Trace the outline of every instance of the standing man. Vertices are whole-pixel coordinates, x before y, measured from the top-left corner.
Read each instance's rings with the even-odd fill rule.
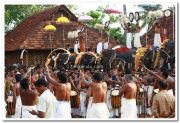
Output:
[[[46,75],[48,81],[53,85],[55,89],[55,92],[56,96],[55,94],[57,101],[57,105],[55,117],[58,118],[71,118],[71,109],[70,100],[71,88],[71,84],[67,81],[67,77],[66,73],[62,72],[58,72],[57,74],[57,78],[51,78],[49,71],[49,69],[47,65],[48,65],[50,60],[48,60],[45,66],[46,66],[47,73],[47,77]]]
[[[48,83],[47,82],[44,78],[41,78],[37,80],[34,85],[35,85],[36,88],[39,93],[40,94],[38,103],[37,104],[37,111],[33,110],[34,111],[30,111],[31,114],[36,115],[40,118],[54,118],[54,116],[56,109],[56,102],[57,102],[55,97],[50,91],[47,87],[48,87]]]
[[[74,46],[74,52],[77,54],[79,54],[79,43],[76,39]]]
[[[135,82],[132,81],[132,76],[130,74],[126,74],[128,75],[125,75],[125,83],[120,90],[120,93],[119,93],[121,100],[121,118],[137,118],[137,112],[136,101],[137,87],[135,83]]]
[[[107,32],[104,36],[104,45],[103,49],[106,50],[104,49],[109,49],[109,40],[107,39],[108,37]]]
[[[168,87],[167,83],[163,80],[159,80],[158,82],[159,88],[159,93],[154,96],[153,101],[152,108],[152,112],[155,118],[174,118],[175,116],[175,97],[169,93],[168,94],[167,87]]]
[[[157,74],[151,70],[149,69],[144,66],[146,68],[144,69],[148,69],[146,70],[153,75],[159,80],[164,80],[167,84],[168,85],[167,89],[170,94],[175,95],[175,81],[169,74],[168,70],[165,68],[161,68],[158,73],[159,74]]]
[[[91,109],[89,109],[88,113],[88,117],[86,118],[109,118],[110,115],[106,104],[105,102],[106,98],[107,88],[107,84],[101,80],[103,80],[103,74],[99,72],[96,72],[93,76],[94,82],[91,83],[85,82],[85,77],[83,76],[85,76],[83,72],[80,72],[80,77],[81,75],[82,79],[80,82],[91,88],[92,95],[93,101],[92,99],[92,104]]]
[[[30,84],[29,79],[25,78],[21,80],[20,83],[20,97],[22,104],[21,110],[21,114],[20,118],[35,118],[37,117],[29,112],[34,111],[36,110],[36,105],[38,100],[37,96],[38,96],[37,92],[33,90],[31,90],[31,88]]]
[[[101,35],[99,35],[100,39],[99,44],[98,42],[96,52],[99,56],[103,50],[103,45],[104,43],[102,38]]]
[[[20,92],[20,83],[22,76],[21,74],[17,74],[15,75],[16,83],[14,85],[14,90],[13,88],[14,92],[14,95],[16,99],[15,116],[15,118],[20,118],[21,111],[22,101],[21,103]]]

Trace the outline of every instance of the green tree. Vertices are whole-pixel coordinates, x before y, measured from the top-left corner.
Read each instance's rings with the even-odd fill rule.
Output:
[[[51,7],[55,5],[5,5],[5,31],[6,33],[11,30],[15,27],[25,19],[35,13],[46,9]]]
[[[147,16],[149,11],[163,10],[162,9],[162,5],[160,4],[140,4],[137,6],[143,10],[139,12],[141,15],[140,20],[143,21],[143,25],[142,23],[141,28],[144,28],[147,24],[148,26],[148,31],[150,29],[156,19],[155,17],[153,18],[148,18]]]
[[[93,19],[92,21],[88,22],[88,26],[89,26],[93,28],[95,28],[95,26],[98,22],[98,24],[103,24],[104,22],[102,21],[106,18],[109,18],[110,23],[117,23],[119,19],[119,16],[116,16],[111,14],[107,14],[104,12],[105,8],[107,8],[108,4],[106,7],[101,6],[100,6],[95,10],[91,10],[86,14],[92,17]],[[110,38],[120,41],[123,45],[125,41],[123,38],[124,35],[122,34],[124,34],[122,29],[119,27],[115,28],[111,28],[110,25],[108,28],[102,31],[103,32],[107,31],[109,33],[110,37]]]

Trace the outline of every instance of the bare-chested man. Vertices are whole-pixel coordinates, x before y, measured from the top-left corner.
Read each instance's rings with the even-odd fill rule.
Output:
[[[36,91],[32,90],[31,89],[29,79],[25,78],[21,80],[20,83],[20,97],[22,102],[21,115],[20,117],[23,118],[36,118],[36,116],[31,114],[29,111],[36,110],[36,104],[38,100],[37,100],[38,98],[37,97],[38,95]]]
[[[81,116],[83,118],[85,118],[87,113],[87,104],[89,97],[88,99],[88,94],[87,93],[88,87],[83,83],[81,83],[79,82],[78,86],[78,90],[80,90],[80,102]],[[90,71],[88,70],[87,70],[84,75],[84,81],[87,82],[92,82],[91,75]],[[79,77],[80,81],[82,80],[82,76]]]
[[[20,74],[16,74],[15,76],[16,82],[13,87],[13,92],[16,99],[15,115],[15,118],[20,118],[21,110],[22,102],[21,104],[20,91],[20,83],[22,75]]]
[[[71,110],[70,99],[71,89],[71,85],[67,80],[67,75],[63,72],[58,72],[57,74],[57,78],[51,78],[49,71],[48,65],[47,67],[49,61],[48,60],[46,64],[47,76],[47,80],[51,83],[52,83],[55,89],[54,92],[55,90],[56,96],[55,94],[57,101],[57,105],[55,117],[60,118],[71,118]]]
[[[91,87],[92,94],[93,96],[92,105],[87,118],[109,118],[109,114],[110,116],[106,103],[105,104],[107,89],[107,84],[101,80],[103,80],[103,74],[99,72],[95,73],[94,72],[93,79],[94,79],[92,83],[85,82],[84,73],[82,72],[80,72],[81,78],[82,76],[82,81],[79,82],[81,82],[87,86]]]
[[[167,90],[169,90],[167,91],[173,95],[174,94],[175,96],[175,81],[169,74],[168,70],[166,68],[162,68],[157,72],[159,73],[156,73],[149,69],[144,66],[145,70],[146,68],[148,72],[155,76],[158,80],[162,80],[166,82],[168,86]]]
[[[129,73],[128,75],[125,75],[125,82],[121,89],[120,88],[120,92],[119,94],[121,98],[122,96],[121,101],[121,118],[137,118],[137,113],[136,100],[137,86],[135,82],[132,82],[132,77]]]

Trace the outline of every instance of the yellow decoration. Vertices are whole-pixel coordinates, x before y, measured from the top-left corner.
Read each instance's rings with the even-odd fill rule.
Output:
[[[56,29],[56,27],[50,24],[46,26],[45,25],[44,30],[49,31],[55,31]]]
[[[61,16],[63,17],[59,17],[56,22],[59,23],[69,23],[69,19],[65,17]]]
[[[140,68],[142,64],[141,59],[143,55],[144,57],[145,52],[146,54],[147,48],[138,48],[136,52],[135,59],[135,67],[136,71]]]

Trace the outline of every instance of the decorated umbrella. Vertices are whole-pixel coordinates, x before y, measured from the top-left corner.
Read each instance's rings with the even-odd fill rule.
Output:
[[[51,39],[52,41],[51,36],[52,32],[56,31],[56,27],[53,25],[49,24],[45,26],[44,29],[45,31],[49,32],[49,37],[51,47],[50,45],[51,48],[51,52],[52,50],[52,44]]]
[[[84,16],[80,16],[78,20],[78,21],[83,22],[87,22],[92,20],[93,18],[92,17],[87,15],[82,15]]]
[[[118,10],[116,10],[112,8],[109,7],[105,9],[104,12],[108,14],[119,14],[122,13]]]
[[[88,22],[94,19],[92,17],[87,15],[82,15],[84,16],[80,16],[78,20],[80,22],[82,22],[86,24]],[[85,34],[86,34],[85,47],[86,49],[87,41],[87,27],[86,30]]]
[[[65,41],[64,36],[64,31],[63,24],[65,23],[69,23],[70,22],[68,18],[67,18],[62,15],[61,14],[61,18],[60,16],[56,21],[56,23],[58,23],[62,24],[63,32],[63,45],[64,43],[64,39]]]

